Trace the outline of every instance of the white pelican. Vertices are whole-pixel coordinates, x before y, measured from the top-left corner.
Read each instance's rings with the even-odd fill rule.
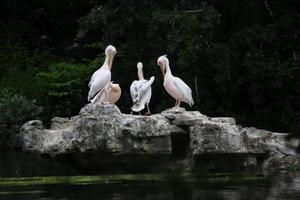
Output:
[[[188,85],[182,80],[180,78],[176,77],[173,76],[170,69],[169,62],[168,58],[164,55],[158,58],[157,63],[160,67],[164,77],[164,82],[163,84],[167,92],[176,100],[175,107],[176,108],[180,107],[180,105],[181,101],[185,102],[192,106],[194,103],[192,96],[192,92]]]
[[[130,87],[130,91],[133,103],[133,105],[131,108],[131,110],[135,112],[139,112],[147,106],[147,113],[146,114],[150,115],[149,103],[152,95],[151,86],[154,81],[154,76],[151,77],[149,81],[145,79],[144,80],[143,71],[143,65],[140,61],[137,65],[138,72],[138,76],[139,80],[134,80]]]
[[[110,83],[111,77],[111,70],[114,57],[115,53],[116,55],[116,50],[114,46],[110,45],[106,47],[105,52],[105,57],[106,55],[105,61],[101,68],[94,72],[89,83],[90,91],[89,89],[88,97],[88,101],[89,101],[94,98],[97,93],[104,89],[105,86],[109,83]],[[106,92],[108,91],[103,91]]]
[[[91,101],[93,103],[100,104],[104,102],[109,102],[111,104],[115,104],[119,99],[121,95],[121,89],[119,85],[120,84],[115,84],[112,82],[111,82],[107,84],[104,89],[99,92]]]

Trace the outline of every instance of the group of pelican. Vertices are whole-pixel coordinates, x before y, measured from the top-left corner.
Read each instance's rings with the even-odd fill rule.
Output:
[[[117,52],[115,46],[110,45],[105,48],[105,59],[104,63],[101,68],[94,72],[89,83],[88,101],[96,104],[100,104],[106,102],[111,104],[115,104],[119,99],[121,95],[121,89],[119,84],[114,84],[111,80],[111,71],[114,57]],[[166,90],[176,101],[174,108],[180,107],[180,103],[183,102],[188,103],[191,107],[194,103],[192,96],[192,92],[188,85],[184,81],[179,78],[172,75],[170,67],[168,58],[164,55],[159,57],[157,61],[157,65],[160,66],[164,79],[163,85]],[[138,80],[133,81],[130,87],[130,91],[133,105],[130,109],[134,112],[139,112],[145,108],[146,105],[147,111],[144,115],[150,115],[149,103],[150,103],[152,93],[151,86],[155,79],[153,75],[149,80],[144,79],[143,69],[143,65],[141,62],[137,62],[137,68]]]

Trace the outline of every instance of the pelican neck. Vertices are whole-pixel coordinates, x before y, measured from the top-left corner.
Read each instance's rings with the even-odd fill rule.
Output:
[[[166,74],[170,74],[171,75],[172,74],[170,69],[169,62],[168,60],[166,63]]]
[[[142,68],[138,68],[138,76],[139,80],[144,80],[144,77]]]
[[[103,66],[108,68],[109,70],[109,55],[106,55],[105,59],[104,64]]]

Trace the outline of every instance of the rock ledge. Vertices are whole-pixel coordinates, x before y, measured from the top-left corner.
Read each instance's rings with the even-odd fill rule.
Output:
[[[197,111],[187,111],[183,108],[166,110],[161,113],[150,116],[145,116],[122,114],[116,106],[108,104],[94,105],[96,104],[89,104],[81,109],[80,114],[69,119],[56,117],[52,119],[52,123],[50,129],[45,129],[41,121],[37,120],[29,121],[22,126],[20,135],[23,151],[37,152],[41,154],[47,154],[54,156],[65,154],[96,152],[99,154],[121,155],[162,155],[174,157],[185,160],[187,159],[195,160],[199,157],[206,155],[239,155],[243,158],[240,164],[244,167],[255,166],[259,166],[264,169],[275,169],[299,168],[299,158],[295,146],[299,145],[299,141],[287,141],[288,134],[282,133],[277,133],[251,128],[246,128],[236,125],[235,119],[230,117],[223,117],[211,118],[204,115]]]

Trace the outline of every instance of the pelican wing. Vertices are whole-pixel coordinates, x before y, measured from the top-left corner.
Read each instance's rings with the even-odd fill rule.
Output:
[[[110,83],[107,83],[109,84],[105,84],[107,85],[95,95],[91,100],[92,103],[97,103],[99,104],[107,101],[108,97],[107,96],[109,93],[110,87]]]
[[[94,72],[88,85],[89,89],[94,81],[95,73],[98,71]]]
[[[139,92],[141,88],[143,85],[147,80],[140,80],[136,81],[133,81],[133,82],[130,87],[130,91],[133,103],[134,102],[138,101],[139,96]]]
[[[92,76],[91,80],[89,84],[90,88],[88,96],[88,101],[89,101],[100,91],[110,82],[111,78],[111,74],[110,70],[106,70],[102,68],[101,68],[95,72]]]
[[[105,88],[103,89],[96,94],[91,100],[92,103],[101,103],[105,101],[103,101],[105,94]]]
[[[150,77],[152,78],[148,81],[149,80],[144,80],[134,81],[132,85],[131,86],[131,94],[133,102],[134,105],[133,105],[131,109],[136,112],[138,112],[143,109],[144,109],[145,105],[145,104],[149,103],[151,96],[151,86],[154,81],[154,77]]]
[[[139,92],[140,96],[146,93],[153,83],[154,81],[154,76],[152,76],[148,82],[146,79],[146,82],[142,84],[141,89],[140,87]]]
[[[133,102],[139,101],[141,98],[148,90],[151,86],[154,81],[154,77],[152,76],[148,82],[148,80],[144,80],[134,81],[131,85],[130,89],[131,95]]]
[[[188,85],[182,80],[180,78],[176,77],[174,77],[173,80],[173,82],[175,86],[182,95],[183,97],[183,101],[187,103],[191,106],[195,103],[194,102],[192,96],[192,92]]]

